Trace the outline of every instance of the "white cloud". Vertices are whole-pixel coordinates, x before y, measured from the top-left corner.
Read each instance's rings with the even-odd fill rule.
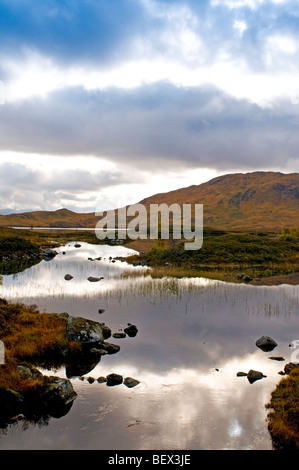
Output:
[[[264,3],[265,0],[211,0],[211,5],[215,7],[216,6],[225,6],[231,9],[234,9],[247,7],[253,9],[257,8],[259,6]]]
[[[237,29],[240,34],[241,36],[247,28],[247,26],[245,22],[244,21],[236,20],[234,22],[234,28]]]
[[[267,44],[268,48],[272,50],[274,53],[278,51],[291,55],[296,53],[298,49],[298,42],[294,37],[275,34],[277,35],[270,36],[267,40]]]

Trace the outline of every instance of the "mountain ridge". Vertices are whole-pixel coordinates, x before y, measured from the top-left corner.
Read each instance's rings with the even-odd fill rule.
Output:
[[[149,209],[150,204],[159,204],[166,203],[168,206],[175,203],[181,204],[203,204],[204,218],[204,226],[213,228],[229,230],[279,230],[289,227],[299,227],[299,173],[285,173],[270,171],[257,171],[245,173],[234,173],[218,176],[204,183],[157,194],[143,199],[139,202]],[[99,217],[92,213],[76,213],[64,207],[55,211],[36,211],[19,214],[0,215],[0,226],[54,227],[87,228],[95,227]]]

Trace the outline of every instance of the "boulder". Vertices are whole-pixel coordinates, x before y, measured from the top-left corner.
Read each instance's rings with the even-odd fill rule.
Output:
[[[109,374],[106,378],[107,379],[106,384],[108,386],[113,386],[121,384],[123,382],[123,378],[122,376],[118,374],[112,373],[113,374]]]
[[[73,402],[77,396],[77,394],[74,390],[70,380],[58,377],[50,376],[47,381],[47,384],[44,391],[42,395],[43,401],[49,405],[57,407],[67,405]]]
[[[126,385],[129,389],[130,388],[134,387],[140,383],[139,381],[135,379],[130,377],[126,377],[123,382],[125,386]]]
[[[262,379],[262,378],[266,377],[263,373],[258,371],[252,370],[250,370],[247,375],[247,378],[248,380],[251,384],[258,380]]]
[[[67,327],[66,331],[67,337],[70,341],[76,341],[82,344],[87,345],[92,345],[95,343],[102,343],[104,339],[103,332],[101,325],[97,322],[80,317],[69,316],[67,320]]]
[[[102,376],[100,376],[99,378],[98,376],[97,382],[100,383],[105,383],[107,381],[106,377]]]
[[[97,277],[90,276],[89,278],[88,276],[88,281],[91,282],[98,282],[104,278],[102,277],[99,278]]]
[[[128,325],[124,330],[125,333],[130,337],[135,337],[137,334],[138,330],[136,326],[137,325],[129,324]]]
[[[277,344],[271,337],[267,336],[262,336],[256,341],[255,345],[261,349],[261,350],[265,352],[269,352],[273,350],[277,345]]]

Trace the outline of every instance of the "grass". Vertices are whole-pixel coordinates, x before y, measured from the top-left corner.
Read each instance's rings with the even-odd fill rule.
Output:
[[[297,233],[284,235],[277,233],[230,232],[207,230],[204,234],[203,245],[200,250],[185,250],[182,243],[170,243],[160,239],[156,245],[144,253],[126,258],[126,261],[132,264],[150,266],[153,270],[153,275],[160,276],[165,271],[168,275],[181,276],[195,275],[224,280],[235,280],[236,274],[241,271],[253,278],[265,277],[291,274],[299,270],[299,237]]]
[[[69,342],[66,336],[66,319],[56,314],[40,313],[35,306],[28,306],[18,303],[10,303],[3,299],[0,299],[0,338],[5,346],[5,363],[12,364],[22,361],[27,361],[34,363],[48,357],[54,359],[60,357],[63,348],[74,350],[78,348],[77,343]]]
[[[23,394],[24,393],[35,390],[41,386],[43,386],[44,382],[42,377],[32,378],[25,378],[21,376],[15,364],[5,364],[0,366],[0,389],[7,389],[14,392]]]
[[[299,369],[294,369],[287,378],[283,378],[272,393],[270,402],[265,407],[270,410],[268,416],[268,428],[272,438],[273,444],[276,449],[291,450],[299,450]]]

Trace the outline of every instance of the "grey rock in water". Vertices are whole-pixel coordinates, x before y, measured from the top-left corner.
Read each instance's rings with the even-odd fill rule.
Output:
[[[66,331],[67,337],[70,341],[75,341],[79,342],[83,344],[102,343],[104,339],[102,328],[98,322],[97,322],[80,317],[69,316],[67,320],[67,327]]]
[[[67,405],[73,402],[77,396],[77,394],[74,390],[70,380],[62,378],[52,376],[49,377],[47,385],[43,394],[43,397],[47,403],[53,405],[58,406]]]
[[[112,373],[113,374],[109,374],[106,378],[107,379],[106,384],[108,386],[113,386],[117,385],[122,384],[123,380],[123,378],[122,376],[118,374]]]
[[[97,382],[100,383],[105,383],[107,381],[106,377],[102,376],[100,376],[99,378],[98,376]]]
[[[105,278],[101,277],[98,277],[100,278],[91,276],[89,278],[88,276],[88,281],[91,282],[98,282],[103,279]]]
[[[139,381],[135,379],[130,377],[126,377],[123,382],[125,386],[129,387],[127,388],[132,388],[136,386],[140,383]]]
[[[130,337],[135,337],[137,334],[138,330],[136,326],[137,325],[129,324],[128,325],[124,330],[125,333]]]
[[[64,277],[65,280],[69,281],[73,279],[73,276],[70,274],[66,274]]]
[[[273,350],[277,345],[277,344],[271,337],[267,336],[262,336],[256,341],[255,345],[261,349],[261,350],[265,352],[269,352]]]
[[[124,338],[127,336],[126,333],[121,332],[117,332],[112,335],[112,336],[117,339]]]
[[[258,380],[259,380],[266,377],[262,372],[253,370],[250,370],[247,375],[247,378],[248,380],[251,384]]]

